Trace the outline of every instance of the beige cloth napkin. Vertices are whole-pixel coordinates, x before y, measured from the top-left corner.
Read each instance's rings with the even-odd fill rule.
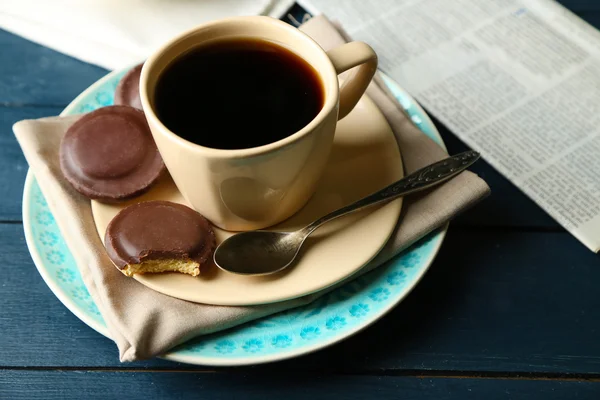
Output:
[[[119,350],[121,362],[151,357],[163,353],[193,337],[229,328],[257,318],[309,303],[325,292],[318,293],[297,299],[268,305],[245,307],[228,307],[197,304],[170,297],[149,289],[118,271],[107,257],[95,227],[89,200],[75,192],[62,177],[58,160],[59,144],[64,132],[78,117],[52,117],[36,120],[19,121],[13,129],[40,187],[76,261],[88,290],[98,307]],[[454,216],[487,195],[490,191],[485,182],[470,172],[464,172],[456,178],[433,190],[419,196],[411,196],[405,200],[403,211],[393,236],[378,256],[360,272],[366,272],[379,265],[426,234],[443,225]],[[370,86],[368,94],[381,109],[395,133],[402,153],[407,174],[446,156],[445,152],[416,128],[405,115],[396,101],[378,77]],[[317,17],[304,25],[302,29],[328,49],[344,42],[340,33],[325,17]]]

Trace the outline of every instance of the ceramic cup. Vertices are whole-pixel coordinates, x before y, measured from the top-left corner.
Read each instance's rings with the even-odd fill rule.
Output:
[[[218,227],[232,231],[241,231],[265,228],[287,219],[305,205],[315,191],[331,150],[337,121],[347,115],[355,106],[371,81],[377,66],[377,56],[370,46],[361,42],[352,42],[326,52],[311,38],[292,26],[270,17],[254,16],[230,18],[207,23],[185,33],[166,44],[147,59],[141,72],[140,91],[143,108],[158,149],[176,185],[189,204]],[[165,127],[155,113],[155,88],[158,79],[167,66],[180,55],[209,41],[234,37],[253,37],[274,42],[291,50],[308,62],[319,74],[325,93],[324,105],[316,117],[301,130],[278,141],[258,147],[235,150],[212,149],[187,141]],[[354,74],[339,88],[338,74],[359,65]],[[198,130],[202,130],[202,120],[198,119]],[[207,135],[219,135],[221,132],[206,132]],[[231,118],[236,118],[235,110],[231,109]]]

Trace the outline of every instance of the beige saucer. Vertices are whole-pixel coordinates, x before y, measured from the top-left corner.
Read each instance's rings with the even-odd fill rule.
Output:
[[[306,295],[330,286],[355,273],[378,253],[391,235],[399,217],[402,198],[385,205],[337,219],[321,227],[307,240],[296,264],[281,273],[260,277],[241,276],[221,271],[213,265],[203,269],[199,277],[175,273],[135,275],[135,279],[152,289],[170,296],[194,302],[219,305],[252,305],[276,302]],[[403,167],[399,150],[392,131],[382,114],[368,97],[364,96],[354,110],[345,118],[338,123],[333,149],[317,191],[306,206],[290,219],[273,228],[275,230],[295,230],[332,211],[361,198],[403,177]],[[92,201],[92,209],[99,235],[103,239],[108,222],[124,207],[137,202],[152,200],[167,200],[187,204],[169,177],[165,177],[148,193],[127,203],[115,205],[110,205]],[[217,242],[233,234],[216,228]]]

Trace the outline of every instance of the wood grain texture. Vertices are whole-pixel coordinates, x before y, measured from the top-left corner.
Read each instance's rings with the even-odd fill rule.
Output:
[[[29,105],[46,106],[65,106],[82,91],[98,79],[105,75],[107,71],[101,68],[90,65],[26,40],[0,29],[0,54],[2,55],[0,65],[0,105],[25,106]]]
[[[600,393],[600,383],[594,382],[467,379],[344,375],[296,374],[248,374],[192,373],[181,374],[169,373],[129,372],[42,371],[0,371],[0,398],[13,400],[124,399],[197,399],[226,400],[230,399],[261,400],[272,398],[328,400],[335,399],[400,399],[407,400],[426,399],[449,400],[498,400],[538,398],[546,400],[572,399],[585,400],[597,400]]]
[[[600,279],[597,256],[581,248],[580,244],[567,233],[546,233],[482,232],[451,228],[441,252],[431,269],[413,292],[385,318],[351,339],[315,354],[259,369],[339,370],[369,373],[382,370],[500,371],[532,373],[600,374],[600,343],[597,338],[600,325],[600,298],[597,294],[597,283]],[[114,344],[80,322],[58,301],[41,280],[26,251],[20,225],[0,225],[0,265],[4,265],[5,277],[0,289],[0,321],[11,321],[0,325],[1,350],[0,367],[24,367],[33,365],[49,367],[108,367],[186,369],[191,367],[159,360],[120,365]]]
[[[573,12],[581,16],[583,19],[588,20],[590,15],[596,14],[600,14],[600,4],[595,0],[555,0]]]

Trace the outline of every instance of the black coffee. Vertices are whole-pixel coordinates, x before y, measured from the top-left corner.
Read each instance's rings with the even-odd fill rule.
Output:
[[[268,41],[253,39],[230,39],[194,49],[175,60],[159,77],[155,94],[155,107],[158,117],[168,129],[187,140],[203,146],[220,149],[240,149],[260,146],[280,140],[296,132],[308,124],[321,110],[324,100],[323,88],[316,71],[305,61],[293,52]]]

